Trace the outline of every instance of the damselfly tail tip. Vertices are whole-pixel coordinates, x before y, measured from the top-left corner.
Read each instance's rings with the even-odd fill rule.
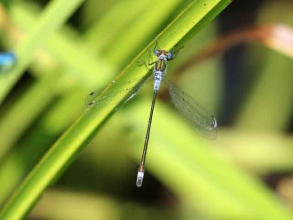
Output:
[[[140,171],[139,171],[137,175],[137,179],[136,184],[137,187],[141,187],[143,182],[144,172]]]
[[[211,127],[213,128],[217,128],[217,121],[215,117],[213,115],[212,118],[213,116],[213,121],[211,123]]]

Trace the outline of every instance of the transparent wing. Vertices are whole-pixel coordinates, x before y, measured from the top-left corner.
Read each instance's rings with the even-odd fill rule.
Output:
[[[192,97],[186,93],[181,90],[173,84],[167,80],[165,78],[164,80],[168,85],[169,92],[172,100],[176,108],[193,127],[197,132],[206,138],[211,139],[215,139],[217,135],[217,129],[216,131],[217,123],[216,118],[212,115],[205,109],[201,106],[201,104]]]
[[[153,76],[150,77],[148,77],[145,81],[143,80],[147,77],[142,77],[127,81],[120,83],[116,83],[113,81],[109,86],[104,89],[94,91],[89,94],[86,98],[85,105],[86,103],[86,116],[89,117],[98,117],[102,115],[104,115],[98,111],[102,108],[106,106],[110,108],[115,106],[112,106],[116,104],[111,104],[113,100],[117,99],[118,100],[124,97],[122,103],[125,103],[132,99],[137,93],[142,86],[149,83],[153,81]],[[116,111],[117,109],[119,107],[116,107]]]

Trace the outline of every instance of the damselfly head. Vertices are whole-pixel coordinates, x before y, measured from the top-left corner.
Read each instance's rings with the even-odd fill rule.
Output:
[[[164,50],[160,50],[156,49],[155,51],[154,49],[154,54],[161,60],[167,60],[172,59],[173,55],[172,53]]]

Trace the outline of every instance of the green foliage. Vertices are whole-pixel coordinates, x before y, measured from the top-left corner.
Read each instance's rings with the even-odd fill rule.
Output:
[[[182,57],[173,62],[184,62],[184,55],[194,53],[196,48],[187,46],[194,36],[210,23],[230,2],[230,0],[164,1],[139,1],[129,0],[112,3],[104,3],[97,16],[94,9],[98,1],[86,1],[76,0],[70,1],[56,0],[51,2],[42,10],[32,2],[18,1],[10,5],[8,16],[11,20],[10,27],[15,32],[11,32],[4,26],[0,27],[6,38],[12,41],[5,44],[14,46],[18,61],[17,65],[0,80],[0,100],[8,99],[2,106],[4,114],[0,121],[0,132],[4,138],[0,140],[0,182],[0,202],[3,206],[0,219],[20,219],[28,215],[35,204],[42,204],[40,198],[62,175],[67,168],[78,158],[83,163],[88,163],[97,170],[110,176],[99,180],[102,189],[109,187],[109,192],[120,187],[125,192],[130,186],[123,183],[136,174],[129,174],[129,157],[134,161],[138,161],[146,125],[150,102],[149,98],[143,96],[115,115],[111,121],[107,121],[122,104],[128,93],[116,94],[117,98],[97,110],[102,116],[88,119],[84,110],[84,99],[91,90],[104,87],[116,75],[115,79],[118,83],[136,78],[150,76],[147,70],[137,65],[137,61],[148,60],[147,48],[153,48],[155,40],[159,41],[160,47],[169,50],[175,45],[186,46],[181,53]],[[217,152],[212,145],[222,146],[223,152],[230,143],[238,144],[252,137],[241,136],[235,140],[233,131],[220,130],[218,141],[207,143],[195,134],[177,115],[171,107],[159,101],[155,111],[145,178],[151,173],[174,194],[179,198],[181,204],[176,215],[181,215],[188,219],[188,212],[199,217],[218,219],[290,219],[290,215],[273,193],[263,183],[236,167]],[[200,99],[218,100],[221,80],[215,80],[209,71],[221,72],[220,63],[216,59],[206,66],[201,66],[201,80],[210,83],[198,83],[203,92],[210,85],[214,85],[213,95],[207,93]],[[136,204],[130,204],[131,208],[119,203],[121,209],[139,216],[146,211],[148,216],[171,216],[176,210],[168,211],[159,208],[154,212]],[[83,4],[83,8],[78,13],[82,28],[79,32],[65,24],[68,18]],[[256,118],[250,117],[252,108],[246,107],[236,123],[241,128]],[[27,67],[34,80],[13,90],[16,83],[25,73]],[[106,204],[111,214],[119,208],[105,199],[105,203],[97,203],[99,208]],[[259,88],[262,92],[256,92],[252,102],[260,102],[261,96],[266,90]],[[84,178],[95,179],[82,173],[75,173],[75,181]],[[263,117],[259,122],[266,127],[274,127],[275,123],[263,123],[267,117],[261,113]],[[279,58],[285,71],[289,69],[289,60]],[[213,31],[211,27],[202,36],[202,44]],[[276,122],[280,129],[287,124],[285,115],[280,123]],[[82,209],[86,210],[91,206],[86,203],[81,202]],[[280,157],[284,158],[282,152],[289,147],[281,148]],[[283,113],[289,117],[289,106]],[[194,87],[192,83],[187,84],[186,89]],[[110,184],[105,180],[114,176]],[[3,201],[13,193],[8,202]],[[109,219],[119,219],[113,214]],[[110,93],[106,86],[103,93]],[[270,138],[274,135],[266,135],[264,139]],[[135,187],[135,177],[132,183],[131,187]],[[93,146],[86,149],[91,141]],[[250,150],[254,145],[250,142]],[[288,168],[293,164],[288,162]],[[63,197],[63,191],[58,196]],[[282,97],[287,100],[285,93]],[[214,111],[220,107],[216,105]],[[143,187],[147,187],[147,181]],[[194,81],[199,79],[195,76]]]

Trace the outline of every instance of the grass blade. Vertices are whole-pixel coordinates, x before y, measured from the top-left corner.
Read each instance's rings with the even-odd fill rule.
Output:
[[[89,119],[82,115],[61,137],[39,163],[26,179],[11,199],[4,208],[0,216],[1,219],[18,219],[23,218],[40,196],[45,189],[55,180],[77,155],[92,139],[96,134],[99,129],[114,112],[115,108],[100,109],[105,113],[104,117]],[[161,47],[167,50],[170,49],[188,34],[188,37],[190,37],[205,25],[230,3],[230,0],[199,0],[191,2],[186,8],[158,37]],[[137,60],[147,60],[148,54],[146,49],[134,59],[117,78],[117,82],[122,81],[140,76],[147,75],[146,69],[137,66]],[[119,106],[122,98],[113,101],[112,106]],[[155,43],[153,42],[148,46],[152,47]]]

